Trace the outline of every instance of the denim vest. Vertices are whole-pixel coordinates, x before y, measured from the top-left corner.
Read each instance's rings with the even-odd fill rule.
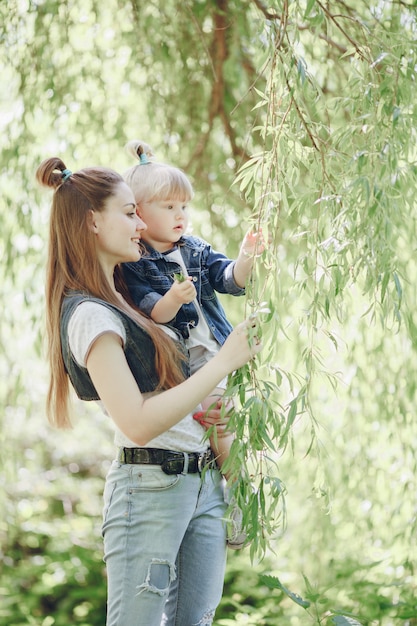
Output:
[[[150,336],[123,311],[107,302],[84,293],[73,291],[64,298],[61,310],[61,319],[60,328],[62,351],[65,366],[71,382],[78,397],[83,400],[91,401],[100,399],[86,368],[79,365],[72,355],[69,344],[68,325],[71,317],[76,308],[81,302],[88,301],[96,302],[110,309],[120,317],[126,332],[126,341],[124,347],[126,359],[139,388],[142,393],[154,391],[158,385],[159,381],[155,366],[155,348]],[[185,360],[183,367],[185,377],[189,377],[189,364]],[[185,352],[182,340],[179,338],[179,349]]]
[[[180,238],[178,244],[188,273],[193,279],[197,294],[197,298],[209,327],[213,335],[220,345],[224,343],[232,328],[216,295],[215,291],[232,295],[242,295],[246,292],[236,284],[233,275],[234,261],[213,250],[209,244],[198,238],[190,236]],[[143,311],[149,316],[156,303],[172,286],[174,279],[173,274],[181,271],[180,266],[146,244],[147,253],[137,262],[123,264],[123,271],[127,286],[134,302]],[[169,322],[182,334],[186,340],[189,336],[189,328],[198,325],[198,313],[193,303],[182,305],[174,319]]]

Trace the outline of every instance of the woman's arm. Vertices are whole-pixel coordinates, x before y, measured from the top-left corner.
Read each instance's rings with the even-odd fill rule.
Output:
[[[255,321],[247,321],[238,325],[229,336],[222,348],[208,363],[180,385],[151,397],[144,398],[139,389],[127,363],[120,338],[115,333],[106,333],[99,336],[92,346],[88,355],[86,365],[95,388],[107,411],[121,431],[139,446],[144,446],[151,440],[169,429],[195,408],[197,404],[207,396],[227,374],[240,367],[253,357],[262,348],[261,343],[253,339],[249,342],[248,331],[253,336],[255,329]]]

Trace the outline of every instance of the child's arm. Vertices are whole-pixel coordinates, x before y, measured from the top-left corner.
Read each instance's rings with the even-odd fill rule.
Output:
[[[156,302],[150,314],[151,318],[156,322],[162,324],[170,322],[176,315],[183,304],[187,304],[193,301],[196,296],[196,291],[191,277],[186,277],[184,281],[175,280],[169,291]]]
[[[255,256],[260,256],[265,249],[265,244],[261,230],[257,232],[249,231],[245,236],[241,245],[239,254],[233,269],[233,275],[236,283],[239,287],[244,288],[247,280],[252,270],[254,260]]]

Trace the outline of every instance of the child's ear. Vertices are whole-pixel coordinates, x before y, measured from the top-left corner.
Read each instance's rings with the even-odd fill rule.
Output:
[[[92,232],[97,234],[98,232],[98,227],[96,217],[96,212],[92,210],[90,210],[87,217],[87,223],[89,228]]]

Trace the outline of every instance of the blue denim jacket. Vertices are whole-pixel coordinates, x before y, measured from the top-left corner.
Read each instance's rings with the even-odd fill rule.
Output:
[[[183,236],[178,243],[188,273],[193,279],[197,294],[197,298],[210,329],[216,340],[222,345],[232,329],[224,311],[214,291],[233,295],[242,295],[246,292],[236,284],[233,275],[233,268],[236,262],[213,250],[207,242],[192,236]],[[123,264],[123,271],[127,286],[134,302],[142,311],[149,315],[156,303],[170,288],[174,280],[173,274],[181,271],[180,265],[168,259],[164,255],[146,244],[147,253],[137,262]],[[198,325],[198,315],[197,310],[193,303],[183,304],[174,319],[170,322],[185,338],[189,338],[189,328]]]
[[[126,332],[126,342],[124,348],[126,359],[139,388],[142,393],[154,391],[158,385],[159,381],[155,367],[155,350],[154,345],[149,335],[124,312],[107,302],[84,293],[74,291],[64,298],[61,310],[61,322],[60,327],[62,350],[65,366],[75,392],[80,399],[90,401],[100,399],[88,373],[87,369],[79,365],[72,355],[69,344],[68,325],[71,317],[77,306],[83,301],[93,301],[105,306],[117,314],[122,321]],[[185,377],[189,376],[189,362],[184,360],[183,367]],[[182,339],[178,336],[180,349],[186,352]]]

